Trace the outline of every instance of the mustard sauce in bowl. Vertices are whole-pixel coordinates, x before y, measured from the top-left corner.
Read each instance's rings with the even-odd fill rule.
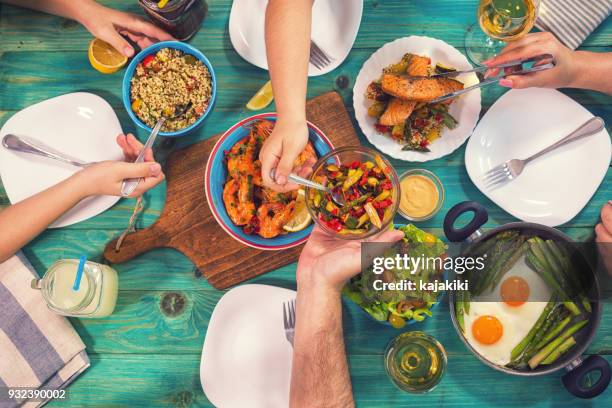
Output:
[[[412,221],[422,221],[432,218],[441,208],[444,198],[444,190],[440,181],[436,175],[428,170],[420,169],[408,170],[400,176],[400,198],[399,213],[405,218]]]

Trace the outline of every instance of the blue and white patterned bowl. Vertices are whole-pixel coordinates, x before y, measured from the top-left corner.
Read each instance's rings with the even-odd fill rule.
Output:
[[[246,234],[241,227],[237,226],[230,220],[223,202],[223,191],[227,178],[227,172],[225,160],[225,152],[230,150],[235,144],[249,134],[249,125],[256,121],[266,119],[276,122],[277,113],[264,113],[247,118],[239,122],[226,131],[219,139],[212,150],[205,170],[205,188],[208,204],[214,217],[222,228],[232,237],[245,245],[262,250],[280,250],[289,248],[299,245],[307,240],[312,230],[312,225],[301,231],[289,233],[268,239],[255,235]],[[331,142],[322,131],[312,124],[308,122],[309,137],[319,158],[334,149]]]

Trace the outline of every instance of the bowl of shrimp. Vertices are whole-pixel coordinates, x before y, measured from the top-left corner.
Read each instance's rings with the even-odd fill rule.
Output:
[[[232,237],[247,246],[262,250],[281,250],[300,245],[308,239],[313,227],[312,223],[305,228],[294,232],[288,232],[284,227],[293,216],[299,192],[278,193],[263,186],[260,163],[258,158],[261,147],[271,133],[277,118],[276,113],[265,113],[249,117],[235,124],[222,135],[212,149],[205,171],[205,190],[208,204],[214,217],[220,226]],[[296,167],[307,165],[311,166],[321,157],[333,150],[333,145],[320,129],[308,121],[309,141],[305,149],[296,160]]]

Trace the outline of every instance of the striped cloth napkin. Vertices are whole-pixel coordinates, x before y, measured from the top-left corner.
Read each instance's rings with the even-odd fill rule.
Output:
[[[22,387],[31,387],[37,389],[63,389],[90,365],[84,344],[67,319],[49,310],[40,292],[31,288],[31,281],[38,276],[26,258],[21,253],[14,256],[0,265],[0,408],[10,408],[18,406],[28,407],[40,407],[48,401],[12,401],[7,398],[7,388]]]
[[[609,16],[612,11],[612,0],[542,0],[539,11],[539,16],[535,26],[543,31],[548,31],[552,33],[563,43],[571,49],[575,49]]]

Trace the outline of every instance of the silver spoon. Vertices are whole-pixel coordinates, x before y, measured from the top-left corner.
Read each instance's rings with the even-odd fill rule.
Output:
[[[299,176],[291,172],[288,176],[288,181],[300,185],[316,189],[324,192],[329,193],[334,203],[343,208],[347,203],[342,194],[316,182],[307,179]],[[272,180],[275,180],[276,173],[275,170],[277,169],[272,169],[270,176],[271,175]]]
[[[144,160],[145,152],[152,147],[161,128],[165,122],[167,120],[176,118],[186,113],[192,105],[192,101],[184,105],[177,105],[172,116],[162,116],[160,117],[148,138],[143,148],[140,152],[134,163],[142,163]],[[143,178],[133,178],[131,179],[125,179],[122,184],[121,191],[122,196],[126,197],[133,193],[142,179]]]
[[[2,140],[2,145],[8,149],[19,152],[33,154],[52,159],[80,167],[86,167],[94,163],[85,162],[79,159],[74,158],[64,153],[55,150],[38,141],[25,137],[12,134],[6,134]]]

